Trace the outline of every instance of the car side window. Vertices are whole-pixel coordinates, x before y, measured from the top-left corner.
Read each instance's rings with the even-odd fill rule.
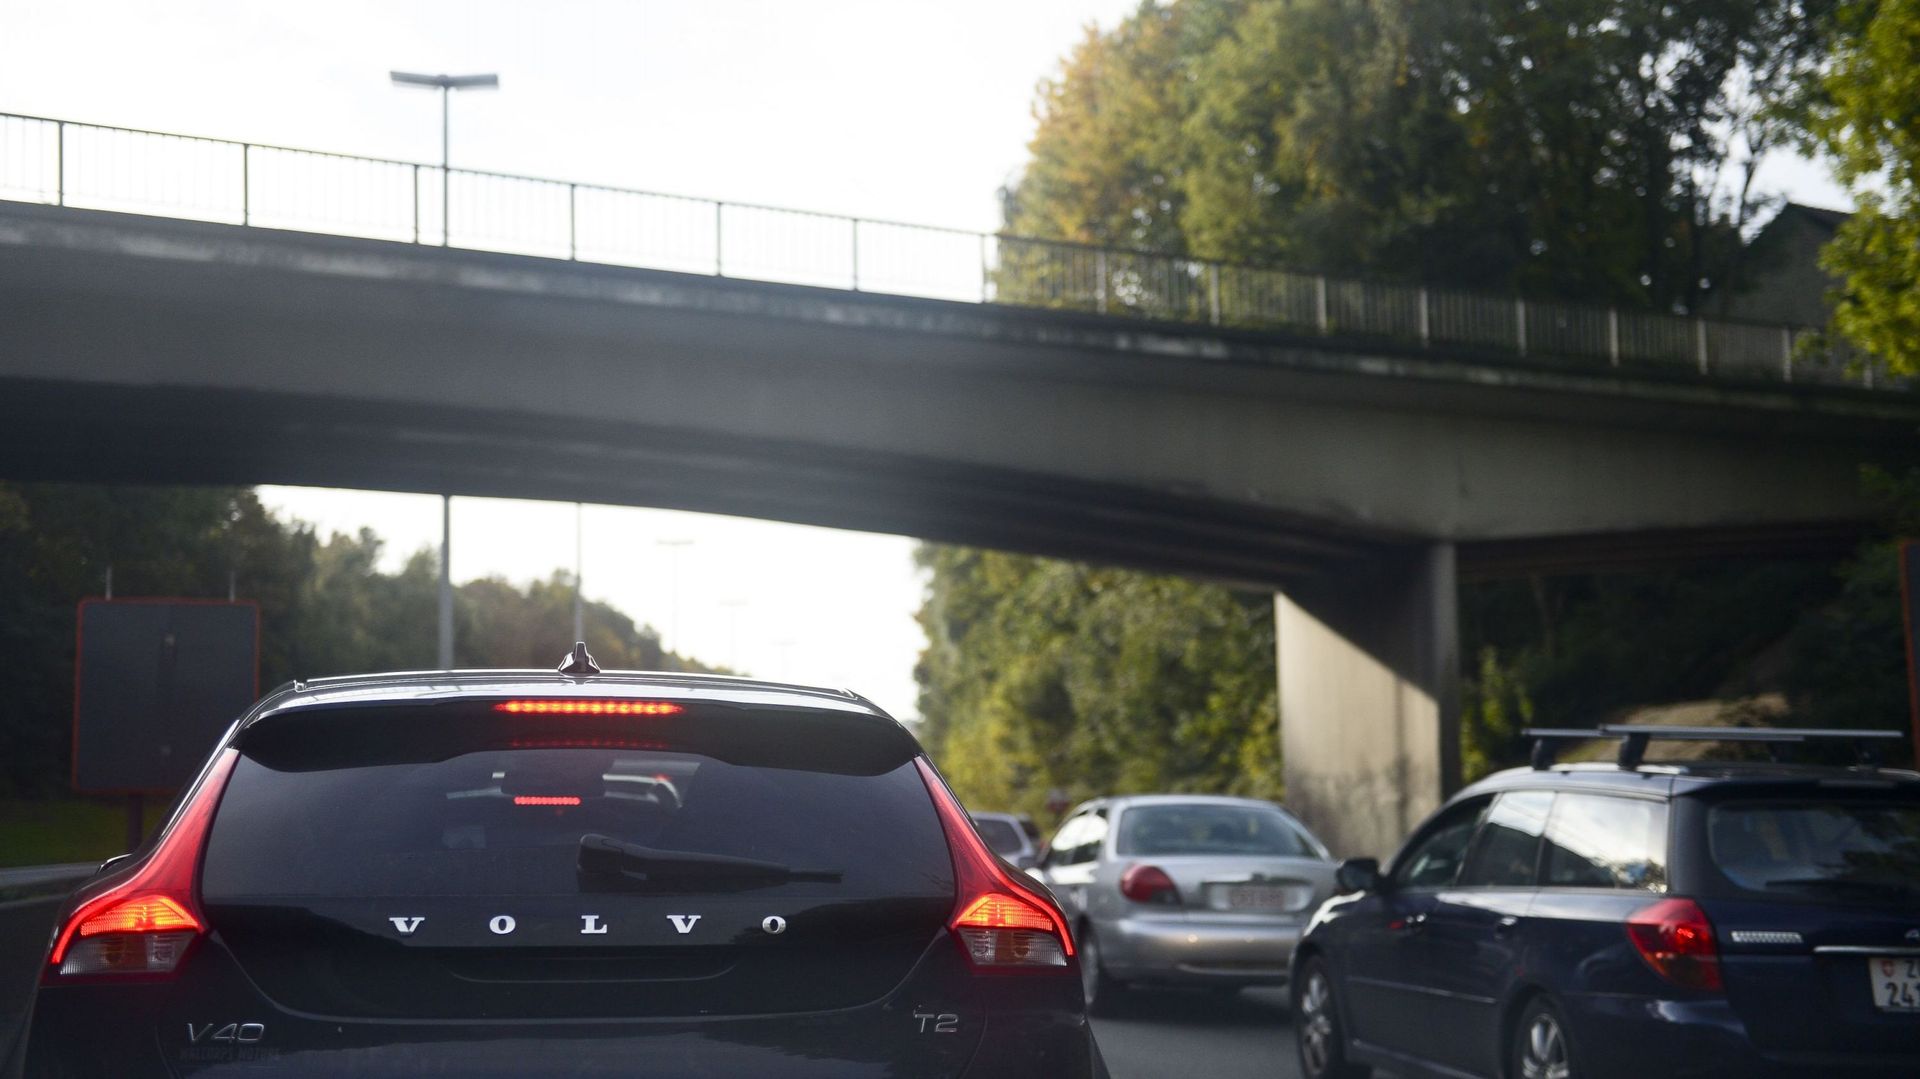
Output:
[[[1079,864],[1096,860],[1108,831],[1108,822],[1103,812],[1096,811],[1085,818],[1084,833],[1075,849],[1075,863]]]
[[[1515,791],[1499,795],[1476,834],[1457,884],[1463,887],[1531,886],[1536,883],[1542,835],[1555,795],[1548,791]]]
[[[1398,858],[1393,869],[1393,884],[1398,889],[1442,888],[1452,883],[1474,832],[1489,803],[1484,798],[1453,806],[1439,817],[1417,841]]]
[[[1074,864],[1078,839],[1083,830],[1087,817],[1082,815],[1071,818],[1062,824],[1053,837],[1048,846],[1046,862],[1049,866],[1057,866]]]
[[[1546,826],[1542,884],[1555,887],[1579,887],[1665,891],[1666,884],[1667,806],[1662,802],[1605,795],[1562,792],[1556,799]]]

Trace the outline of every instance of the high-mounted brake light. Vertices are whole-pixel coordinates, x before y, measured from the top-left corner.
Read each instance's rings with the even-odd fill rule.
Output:
[[[1673,984],[1686,988],[1716,991],[1722,989],[1722,977],[1713,927],[1702,909],[1690,898],[1667,898],[1635,912],[1627,919],[1626,930],[1639,955],[1654,971]]]
[[[670,702],[609,699],[562,699],[523,699],[502,701],[494,705],[495,711],[513,714],[556,715],[661,716],[669,716],[681,713],[684,709],[682,705]]]
[[[582,804],[582,799],[578,796],[551,796],[517,795],[512,798],[515,806],[578,806]]]
[[[1002,970],[1064,968],[1075,951],[1063,915],[1049,897],[1010,874],[980,838],[969,816],[923,757],[915,760],[939,815],[955,871],[956,903],[948,926],[975,969]]]
[[[152,852],[132,875],[82,902],[63,924],[49,955],[48,976],[165,974],[174,971],[206,924],[194,897],[197,869],[215,808],[239,753],[229,748],[209,767],[168,829],[158,839]]]

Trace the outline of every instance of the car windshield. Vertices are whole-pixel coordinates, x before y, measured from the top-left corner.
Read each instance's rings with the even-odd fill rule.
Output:
[[[1822,801],[1818,802],[1733,804],[1713,807],[1708,818],[1713,861],[1729,879],[1744,889],[1773,892],[1809,891],[1846,897],[1920,892],[1920,805],[1908,803]]]
[[[1117,849],[1120,855],[1237,854],[1295,857],[1317,856],[1295,825],[1280,810],[1271,807],[1196,803],[1141,806],[1128,809],[1122,816]]]
[[[1000,818],[976,818],[975,822],[977,830],[990,847],[996,852],[1003,855],[1010,855],[1022,853],[1025,847],[1021,832],[1013,823]]]

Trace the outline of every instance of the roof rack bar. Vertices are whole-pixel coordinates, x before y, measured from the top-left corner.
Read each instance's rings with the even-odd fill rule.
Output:
[[[1547,770],[1554,762],[1556,747],[1554,742],[1565,740],[1589,740],[1599,736],[1594,729],[1567,729],[1527,728],[1520,733],[1534,740],[1530,755],[1530,766],[1535,770]]]
[[[1853,741],[1860,764],[1877,765],[1881,760],[1880,745],[1906,737],[1906,733],[1898,730],[1848,730],[1805,728],[1676,727],[1608,724],[1594,728],[1582,729],[1527,728],[1520,733],[1534,740],[1529,762],[1536,771],[1553,766],[1557,741],[1619,739],[1618,766],[1631,771],[1643,762],[1647,748],[1654,741],[1710,741],[1763,744],[1770,760],[1778,762],[1783,758],[1779,747],[1819,740]]]
[[[1621,733],[1621,742],[1616,759],[1619,767],[1624,770],[1637,769],[1644,759],[1645,752],[1650,742],[1650,732],[1643,729]]]
[[[1643,733],[1653,740],[1724,741],[1794,743],[1815,739],[1892,741],[1906,737],[1906,732],[1895,730],[1858,730],[1798,728],[1645,726],[1625,724],[1608,724],[1587,733],[1586,737],[1622,737]]]

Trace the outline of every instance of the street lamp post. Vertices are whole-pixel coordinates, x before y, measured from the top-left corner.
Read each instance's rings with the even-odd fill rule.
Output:
[[[449,98],[450,91],[468,89],[498,89],[499,77],[493,73],[456,76],[390,71],[390,79],[396,85],[440,90],[442,100],[442,247],[450,246],[451,221],[450,200]],[[441,669],[451,669],[453,653],[453,600],[450,566],[450,495],[443,494],[443,527],[440,564],[438,657]],[[416,210],[416,241],[418,229],[418,216]]]
[[[432,75],[397,71],[392,71],[389,76],[395,85],[416,87],[439,90],[442,98],[442,205],[443,225],[442,246],[450,246],[451,216],[450,209],[449,98],[451,91],[473,89],[497,89],[499,85],[498,75],[493,73],[455,76],[443,74]]]
[[[677,539],[656,539],[656,545],[669,549],[670,557],[669,584],[670,588],[669,630],[671,637],[671,647],[675,649],[681,647],[679,613],[679,585],[680,551],[693,543],[693,539],[679,538]],[[669,646],[663,643],[663,650]]]
[[[574,641],[585,641],[583,583],[584,555],[583,526],[584,510],[583,503],[576,502],[576,570],[574,576]]]
[[[438,597],[438,646],[437,657],[440,670],[448,670],[453,668],[453,601],[450,565],[450,540],[451,530],[450,495],[443,494],[442,517],[443,530],[440,561],[440,577]]]

